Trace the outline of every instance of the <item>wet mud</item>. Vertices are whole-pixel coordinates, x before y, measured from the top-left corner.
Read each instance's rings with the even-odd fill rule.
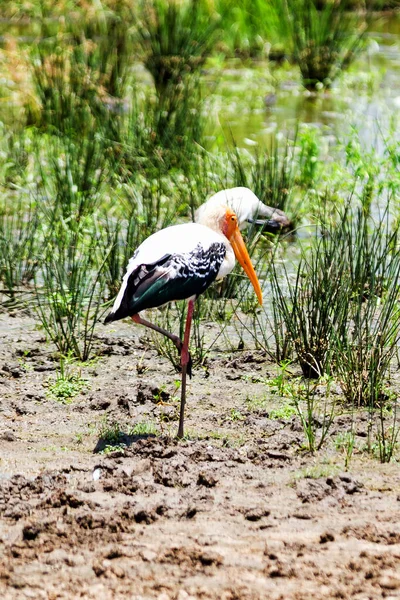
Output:
[[[382,465],[364,453],[355,453],[346,472],[342,455],[329,440],[315,456],[304,451],[304,433],[296,415],[276,419],[271,412],[285,401],[273,395],[264,380],[275,375],[274,367],[262,353],[251,351],[216,356],[206,369],[196,369],[190,383],[186,422],[187,440],[175,440],[179,405],[175,380],[179,378],[168,361],[157,356],[142,337],[142,330],[123,322],[110,331],[100,326],[96,342],[99,358],[86,366],[73,366],[87,383],[71,401],[59,402],[48,391],[59,367],[54,351],[29,317],[0,315],[0,596],[6,600],[33,599],[142,599],[279,600],[400,598],[400,472],[397,464]],[[334,420],[330,440],[347,428],[349,416],[344,411]],[[115,450],[104,437],[108,424],[121,424]],[[360,443],[364,439],[366,426],[361,416],[356,428]]]

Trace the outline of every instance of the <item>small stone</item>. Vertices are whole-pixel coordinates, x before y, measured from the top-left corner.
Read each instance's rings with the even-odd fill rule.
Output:
[[[385,575],[380,578],[378,582],[381,588],[387,589],[390,590],[394,590],[400,588],[400,578],[390,575]]]
[[[123,568],[118,565],[111,564],[110,570],[116,577],[121,578],[121,579],[125,577],[125,572]]]
[[[102,472],[103,471],[99,468],[95,468],[92,474],[92,477],[94,481],[95,481],[99,480]]]
[[[218,481],[212,474],[204,472],[200,472],[198,476],[197,485],[201,485],[210,488],[215,486],[218,482]]]
[[[329,532],[324,532],[326,533],[321,534],[319,542],[320,544],[324,544],[328,542],[331,542],[335,540],[335,538],[333,534]]]
[[[140,554],[144,562],[152,562],[156,560],[157,554],[151,550],[145,549],[143,550],[142,550]]]
[[[17,440],[16,436],[15,435],[12,431],[8,430],[5,431],[0,433],[0,440],[11,442],[13,442]]]
[[[269,516],[270,512],[269,510],[260,507],[256,507],[248,510],[244,513],[244,516],[246,520],[254,522],[260,520],[261,518]]]
[[[309,513],[305,512],[297,512],[292,515],[294,519],[295,518],[301,520],[312,520],[312,516]]]

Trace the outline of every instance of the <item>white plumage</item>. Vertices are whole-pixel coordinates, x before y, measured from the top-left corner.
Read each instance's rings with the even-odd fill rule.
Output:
[[[212,196],[203,204],[198,208],[195,214],[195,222],[201,222],[205,213],[212,207],[227,206],[233,210],[237,216],[240,228],[243,229],[250,222],[255,221],[260,224],[265,224],[275,229],[285,228],[290,226],[290,220],[283,211],[266,205],[260,201],[254,193],[249,189],[245,187],[237,187],[223,190],[221,190]]]
[[[237,215],[225,205],[209,206],[201,216],[202,224],[192,223],[173,226],[157,232],[145,240],[139,247],[130,260],[119,292],[112,308],[105,320],[106,323],[129,317],[135,322],[150,328],[164,335],[174,343],[181,356],[182,375],[180,416],[179,420],[178,437],[183,437],[184,410],[186,398],[186,375],[191,373],[191,360],[189,350],[189,337],[195,299],[207,289],[214,281],[227,275],[234,267],[236,257],[252,283],[260,304],[262,304],[262,291],[239,229]],[[163,305],[169,301],[188,299],[188,308],[185,331],[183,341],[177,336],[140,316],[141,311]]]
[[[178,256],[189,263],[192,259],[193,251],[197,252],[199,258],[207,254],[212,244],[223,244],[226,252],[215,279],[221,279],[231,272],[235,265],[235,256],[231,245],[225,236],[207,226],[197,223],[189,223],[167,227],[157,232],[148,237],[138,248],[129,261],[126,272],[123,278],[122,284],[110,313],[116,313],[122,302],[130,276],[140,265],[147,265],[154,264],[161,260],[166,254]],[[171,280],[175,278],[177,265],[173,263],[163,268],[159,267],[160,275]]]

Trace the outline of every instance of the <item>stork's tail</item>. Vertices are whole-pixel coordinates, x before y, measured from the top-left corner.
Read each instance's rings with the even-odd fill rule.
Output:
[[[104,324],[106,324],[115,320],[116,320],[115,315],[115,314],[112,310],[106,317],[104,321]]]

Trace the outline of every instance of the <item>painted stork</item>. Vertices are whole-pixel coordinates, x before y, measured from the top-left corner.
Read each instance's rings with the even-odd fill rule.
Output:
[[[263,204],[251,190],[245,187],[236,187],[217,192],[198,208],[195,214],[195,222],[202,222],[203,214],[212,206],[219,206],[224,205],[230,207],[237,214],[240,229],[242,229],[249,223],[253,223],[264,226],[270,230],[277,230],[289,227],[291,223],[289,219],[283,211]]]
[[[228,206],[210,206],[202,213],[201,222],[171,226],[154,233],[141,244],[130,260],[119,292],[112,308],[105,320],[106,323],[129,317],[135,322],[150,328],[168,337],[180,352],[182,372],[181,397],[178,437],[183,437],[184,410],[186,399],[186,376],[191,374],[191,361],[189,351],[189,337],[195,299],[207,289],[214,281],[222,278],[233,270],[235,263],[235,255],[251,282],[261,305],[262,303],[262,291],[238,226],[238,217]],[[140,316],[141,311],[163,305],[169,301],[188,299],[188,308],[183,341],[177,336],[150,322]]]

